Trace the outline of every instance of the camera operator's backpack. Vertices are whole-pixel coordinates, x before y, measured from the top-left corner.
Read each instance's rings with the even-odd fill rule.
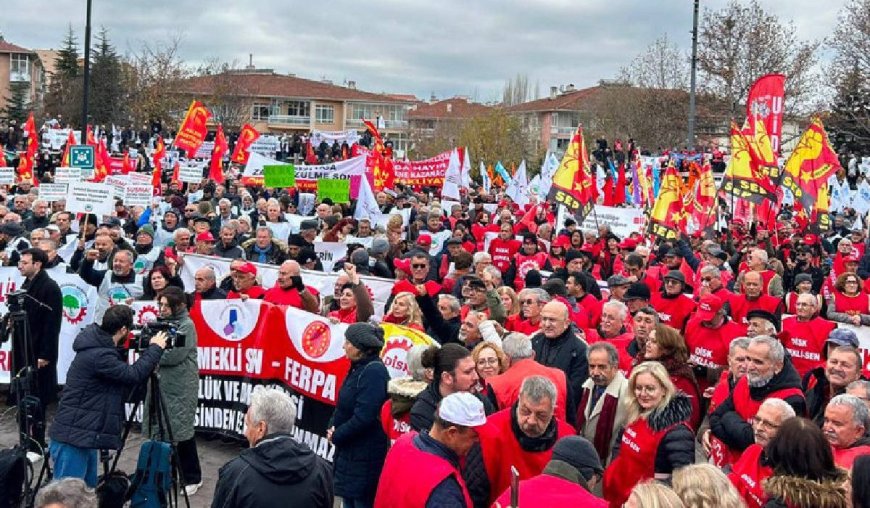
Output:
[[[24,484],[26,480],[26,471],[27,467],[25,453],[24,449],[18,445],[13,448],[9,449],[0,450],[0,507],[4,508],[18,506],[24,489]]]
[[[132,492],[131,508],[162,508],[167,506],[172,486],[171,448],[169,443],[158,441],[150,440],[144,442],[141,447],[131,488]]]

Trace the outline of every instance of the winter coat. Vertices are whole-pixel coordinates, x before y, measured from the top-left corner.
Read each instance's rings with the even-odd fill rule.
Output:
[[[763,507],[768,508],[844,508],[848,506],[845,484],[848,480],[848,474],[843,470],[838,470],[835,478],[825,480],[821,482],[793,476],[773,476],[764,481],[764,489],[769,498]]]
[[[290,505],[317,508],[332,508],[334,500],[331,467],[306,445],[298,443],[288,434],[272,434],[263,438],[253,447],[242,451],[239,456],[221,467],[211,508],[283,508]]]
[[[273,238],[271,247],[266,254],[266,264],[280,265],[284,261],[288,259],[287,247],[286,243]],[[256,242],[256,238],[252,238],[243,242],[241,246],[244,251],[244,258],[253,262],[259,262],[259,254],[254,249]]]
[[[430,430],[433,424],[435,411],[439,402],[443,398],[440,393],[439,382],[436,380],[429,383],[426,389],[422,391],[417,395],[417,399],[411,408],[410,415],[410,425],[413,430],[419,432]],[[484,405],[485,414],[489,415],[497,411],[495,407],[488,398],[484,397],[479,394],[474,394]]]
[[[169,419],[173,441],[180,442],[194,438],[194,424],[198,400],[199,373],[197,359],[197,333],[186,309],[182,309],[174,314],[171,319],[179,324],[177,334],[186,336],[183,348],[177,345],[172,349],[167,349],[160,361],[158,370],[161,390],[165,404],[165,413]],[[170,440],[168,435],[160,436],[157,421],[149,418],[150,404],[150,397],[146,397],[144,414],[143,429],[149,429],[149,434],[153,439]],[[149,383],[149,393],[152,388]]]
[[[86,327],[74,340],[73,349],[76,353],[67,373],[66,384],[49,433],[50,439],[78,447],[92,449],[120,449],[122,433],[125,421],[124,403],[129,388],[144,382],[160,360],[162,350],[156,345],[149,346],[133,365],[128,365],[126,358],[115,346],[110,334],[93,324]]]
[[[586,354],[588,348],[586,342],[580,338],[575,333],[570,325],[562,335],[554,339],[547,338],[542,332],[535,334],[532,338],[532,346],[535,353],[535,360],[544,365],[564,370],[567,381],[567,405],[566,410],[567,414],[576,414],[576,410],[582,390],[582,386],[588,377],[588,366]]]
[[[387,387],[390,376],[380,359],[375,355],[353,362],[346,378],[339,391],[333,422],[334,429],[332,441],[336,449],[334,457],[334,482],[336,495],[346,498],[373,501],[390,442],[379,421],[380,410],[387,399]]]
[[[234,239],[229,246],[225,246],[222,241],[218,241],[215,246],[214,255],[218,257],[230,259],[246,259],[244,250],[243,250]]]
[[[49,361],[49,365],[37,370],[37,374],[39,386],[39,396],[44,405],[54,401],[57,387],[57,365],[59,336],[63,318],[62,294],[60,288],[50,275],[41,269],[33,278],[24,282],[22,289],[27,291],[29,298],[24,298],[22,306],[27,313],[27,320],[33,347],[33,354],[36,359],[44,359]],[[17,344],[14,349],[16,366],[24,366],[24,349]],[[48,309],[40,305],[37,301],[45,305]]]
[[[695,455],[694,434],[687,425],[677,425],[666,434],[660,443],[655,460],[655,473],[671,474],[675,469],[695,463]],[[660,430],[681,422],[688,423],[692,410],[691,402],[688,396],[681,392],[677,393],[668,405],[652,412],[648,418],[648,423],[653,430]],[[617,430],[618,439],[615,441],[611,456],[615,459],[621,445],[621,439],[624,428]]]

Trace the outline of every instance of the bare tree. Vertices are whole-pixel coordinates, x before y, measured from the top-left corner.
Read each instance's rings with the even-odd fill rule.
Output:
[[[238,131],[244,123],[250,120],[251,116],[250,104],[252,98],[258,95],[258,90],[251,85],[240,72],[239,62],[235,61],[228,63],[213,59],[198,69],[195,74],[201,79],[207,80],[209,92],[203,99],[214,115],[215,120],[223,124],[224,128]]]
[[[833,77],[834,97],[829,109],[831,114],[825,126],[832,132],[832,139],[838,149],[857,152],[863,155],[870,154],[870,0],[851,0],[840,13],[838,26],[833,36],[827,42],[836,52],[834,61],[826,74]]]
[[[782,73],[786,75],[786,113],[800,113],[807,109],[818,89],[815,68],[817,62],[816,49],[820,46],[818,41],[803,41],[798,38],[793,22],[783,22],[777,17],[766,12],[756,0],[752,0],[748,5],[732,0],[726,7],[718,11],[705,10],[701,26],[698,53],[698,65],[703,89],[726,100],[732,117],[736,117],[752,83],[758,78],[768,73]]]
[[[129,94],[129,103],[131,119],[139,124],[153,119],[162,119],[165,125],[173,124],[180,120],[179,113],[183,114],[190,98],[182,95],[182,82],[192,74],[179,56],[182,37],[177,35],[152,43],[144,42],[138,48],[127,55],[124,69],[126,88]]]
[[[518,74],[512,79],[507,81],[503,90],[502,105],[509,106],[526,102],[530,99],[531,93],[528,75],[524,74]]]
[[[690,71],[688,59],[665,34],[653,42],[644,52],[640,54],[626,67],[621,68],[618,79],[636,86],[650,88],[687,90]]]

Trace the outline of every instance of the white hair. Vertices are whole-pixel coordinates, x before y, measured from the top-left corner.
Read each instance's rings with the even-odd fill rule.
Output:
[[[288,394],[275,388],[269,388],[258,386],[252,391],[250,408],[251,422],[257,423],[262,421],[266,423],[268,433],[291,433],[294,429],[297,410],[296,404]]]

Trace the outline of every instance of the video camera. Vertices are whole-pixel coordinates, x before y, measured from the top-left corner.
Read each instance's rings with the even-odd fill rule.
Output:
[[[20,312],[24,310],[23,305],[24,299],[27,294],[27,290],[18,290],[6,294],[6,302],[9,312]]]
[[[178,332],[178,323],[174,321],[161,321],[155,320],[138,327],[132,331],[132,337],[128,342],[128,347],[138,352],[141,352],[149,347],[152,339],[156,335],[161,331],[166,332],[167,337],[165,349],[169,350],[175,347],[184,347],[186,343],[186,335]]]

